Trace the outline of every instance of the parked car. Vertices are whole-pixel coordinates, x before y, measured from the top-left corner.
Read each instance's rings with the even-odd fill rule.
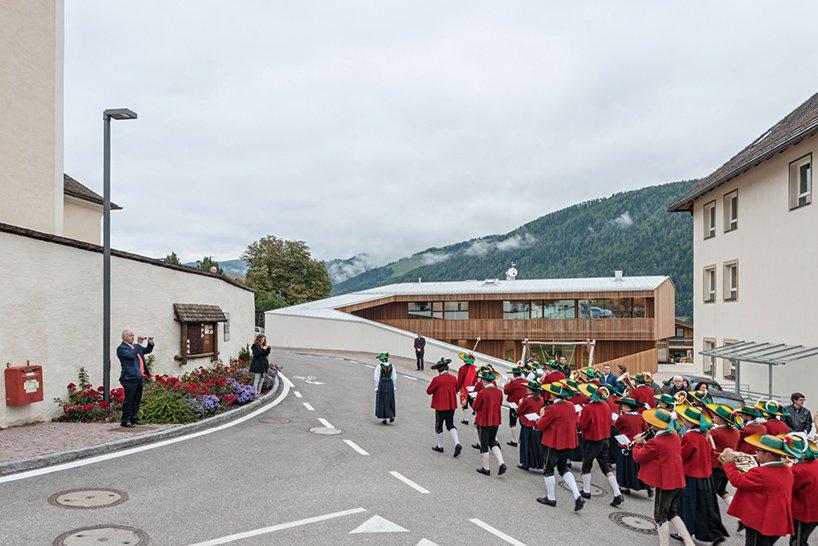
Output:
[[[710,377],[704,376],[681,375],[690,385],[692,391],[700,383],[706,383],[708,386],[708,391],[714,403],[724,404],[729,406],[734,409],[739,407],[745,405],[745,401],[742,396],[732,391],[724,390],[720,384]],[[669,381],[662,383],[669,386]]]
[[[255,329],[255,335],[262,334],[266,334],[265,329],[262,327],[256,326]]]

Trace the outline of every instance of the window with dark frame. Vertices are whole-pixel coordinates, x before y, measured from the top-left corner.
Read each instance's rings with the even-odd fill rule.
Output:
[[[211,355],[214,353],[216,344],[216,323],[188,323],[186,330],[186,354],[188,358],[192,358]]]
[[[724,206],[723,208],[724,214],[724,231],[729,232],[738,228],[738,190],[734,190],[724,196],[723,202]]]
[[[789,168],[789,205],[791,210],[807,205],[811,204],[812,182],[812,171],[811,164],[812,154],[808,154],[790,163]]]
[[[530,319],[530,301],[511,301],[507,300],[503,302],[503,319]]]

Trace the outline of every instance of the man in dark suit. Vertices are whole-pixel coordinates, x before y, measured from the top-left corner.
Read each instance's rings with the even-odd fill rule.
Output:
[[[416,365],[418,371],[424,370],[424,358],[426,341],[419,332],[414,341],[414,347],[416,354]]]
[[[143,378],[150,378],[150,371],[144,355],[152,352],[154,345],[153,337],[147,338],[148,345],[144,347],[140,344],[146,340],[141,336],[134,345],[134,332],[125,329],[122,333],[122,342],[117,349],[117,355],[121,364],[121,374],[119,380],[124,390],[125,395],[120,426],[130,428],[139,423],[138,416],[143,387]]]

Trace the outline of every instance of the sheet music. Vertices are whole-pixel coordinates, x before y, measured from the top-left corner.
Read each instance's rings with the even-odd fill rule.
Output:
[[[539,415],[535,413],[529,413],[525,415],[525,418],[531,421],[536,421],[539,419]]]
[[[622,446],[626,446],[630,444],[630,440],[626,435],[622,434],[619,434],[615,436],[615,440]]]

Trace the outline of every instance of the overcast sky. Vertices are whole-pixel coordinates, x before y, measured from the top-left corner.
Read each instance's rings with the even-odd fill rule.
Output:
[[[506,231],[563,206],[629,189],[706,175],[818,90],[813,2],[609,2],[451,2],[210,0],[158,1],[66,0],[65,55],[65,170],[101,193],[101,109],[127,106],[138,112],[138,121],[113,122],[113,200],[126,208],[113,216],[114,246],[154,257],[175,251],[184,259],[238,257],[247,244],[267,234],[306,241],[318,258],[326,259],[368,252],[381,262],[434,246]]]

